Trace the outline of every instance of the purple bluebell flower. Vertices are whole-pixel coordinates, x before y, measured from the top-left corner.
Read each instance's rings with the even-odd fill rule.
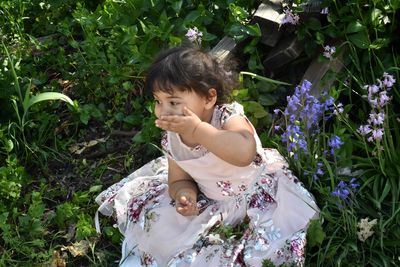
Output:
[[[391,99],[387,94],[387,91],[383,91],[379,93],[379,106],[382,107],[383,107],[388,104]]]
[[[372,132],[371,126],[369,125],[362,125],[357,129],[357,133],[358,132],[362,135],[364,136],[370,133],[371,132]]]
[[[356,178],[352,178],[349,183],[349,184],[344,181],[340,181],[333,191],[332,191],[331,195],[338,198],[347,205],[350,201],[350,196],[355,194],[354,193],[356,192],[359,185],[356,181]],[[345,206],[340,203],[338,203],[338,205],[341,209]]]
[[[373,125],[382,125],[384,121],[385,117],[385,113],[383,111],[378,113],[377,113],[374,111],[373,111],[369,114],[369,118],[368,122]]]
[[[318,124],[319,124],[321,118],[326,119],[323,114],[329,110],[334,111],[333,98],[327,95],[325,102],[322,102],[310,93],[310,91],[312,84],[305,79],[300,85],[296,86],[293,95],[287,97],[288,104],[283,113],[287,119],[288,124],[285,131],[281,137],[282,142],[286,143],[288,152],[295,157],[297,152],[301,151],[308,154],[309,147],[308,149],[307,139],[311,138],[320,132]]]
[[[328,141],[328,145],[331,149],[331,154],[334,155],[334,151],[335,149],[339,149],[344,143],[343,142],[340,138],[339,136],[335,135],[333,135],[331,139]]]
[[[293,25],[297,25],[299,22],[300,17],[296,14],[290,9],[286,9],[285,11],[284,9],[284,14],[285,14],[281,21],[281,24],[286,24],[288,23]]]
[[[385,131],[381,128],[376,128],[378,129],[373,129],[372,131],[372,135],[373,139],[378,141],[382,139],[384,132]]]
[[[349,183],[351,188],[356,189],[360,186],[359,185],[356,181],[356,178],[353,177],[350,181]]]
[[[333,112],[335,115],[339,115],[339,114],[343,113],[344,110],[343,105],[342,103],[338,103],[336,106],[336,107]]]
[[[316,175],[320,176],[324,175],[324,172],[322,168],[323,167],[323,163],[322,162],[318,162],[317,164]]]
[[[340,181],[340,182],[336,188],[331,192],[332,196],[338,197],[343,200],[346,200],[350,193],[350,191],[348,189],[347,183],[343,181]]]
[[[394,84],[396,81],[393,77],[393,76],[385,72],[383,74],[383,78],[382,82],[385,87],[387,88],[391,88]]]
[[[198,42],[196,43],[201,44],[203,33],[199,31],[197,27],[192,27],[194,28],[189,28],[186,34],[185,35],[189,40],[190,41],[194,43],[194,42]]]
[[[323,56],[329,59],[332,59],[333,54],[337,53],[336,52],[336,48],[333,46],[326,45],[324,48]]]
[[[372,95],[378,92],[380,88],[380,87],[375,84],[371,85],[367,85],[363,87],[368,90],[368,94],[371,95]]]
[[[357,131],[362,135],[366,137],[369,142],[380,141],[383,137],[384,133],[384,129],[383,127],[386,116],[384,109],[384,107],[389,103],[391,99],[388,95],[388,92],[393,85],[396,81],[393,76],[385,72],[382,78],[377,80],[377,84],[370,85],[366,85],[363,87],[367,92],[367,98],[369,103],[372,108],[367,121],[369,123],[366,125],[361,125]]]
[[[312,83],[307,80],[304,80],[301,85],[300,89],[300,93],[304,94],[308,92],[309,92],[310,88],[311,90]]]

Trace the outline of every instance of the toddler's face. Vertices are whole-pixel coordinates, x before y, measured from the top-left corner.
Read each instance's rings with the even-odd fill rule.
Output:
[[[183,108],[185,106],[195,113],[200,119],[203,119],[206,101],[205,97],[200,96],[194,92],[189,92],[187,91],[183,92],[178,90],[174,90],[172,94],[160,91],[156,91],[153,93],[155,100],[155,114],[158,119],[162,116],[173,115],[183,115]]]

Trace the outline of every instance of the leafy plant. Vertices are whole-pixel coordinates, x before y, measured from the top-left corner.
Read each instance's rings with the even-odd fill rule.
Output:
[[[17,94],[17,98],[11,99],[12,103],[15,113],[16,118],[16,122],[11,122],[9,125],[10,131],[12,132],[12,136],[15,141],[17,145],[23,145],[26,155],[28,154],[28,150],[33,151],[26,137],[26,127],[30,127],[29,112],[32,106],[40,102],[44,101],[61,100],[70,104],[71,106],[76,107],[73,101],[67,96],[63,94],[55,92],[44,92],[31,96],[31,91],[30,91],[32,87],[30,83],[26,86],[25,90],[22,89],[16,72],[15,70],[14,61],[3,41],[2,44],[5,52],[8,59],[9,67],[14,80],[15,93]]]

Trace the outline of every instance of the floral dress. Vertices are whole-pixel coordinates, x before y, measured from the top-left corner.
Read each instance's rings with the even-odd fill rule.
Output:
[[[161,142],[165,155],[148,163],[125,178],[102,192],[96,199],[100,213],[110,216],[115,214],[119,228],[123,235],[121,266],[261,266],[263,261],[267,259],[277,265],[284,263],[301,267],[304,262],[304,253],[307,227],[311,219],[318,217],[319,210],[312,196],[291,173],[283,157],[274,149],[264,149],[254,129],[254,135],[257,145],[257,153],[252,163],[245,167],[234,166],[217,157],[202,146],[189,147],[184,144],[177,133],[166,132]],[[174,201],[169,197],[167,180],[168,170],[167,157],[171,158],[197,182],[200,192],[197,203],[200,212],[198,216],[183,216],[176,212]],[[228,120],[235,116],[245,116],[241,105],[235,102],[215,107],[211,124],[220,130]],[[241,229],[233,234],[226,234],[225,229]],[[98,218],[96,213],[96,226],[99,230]]]

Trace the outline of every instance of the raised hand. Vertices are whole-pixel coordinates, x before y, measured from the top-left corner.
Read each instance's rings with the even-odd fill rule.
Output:
[[[183,107],[183,115],[172,115],[162,116],[155,121],[156,126],[164,130],[174,132],[182,135],[191,137],[198,125],[203,121],[199,118],[196,114],[186,107]]]

